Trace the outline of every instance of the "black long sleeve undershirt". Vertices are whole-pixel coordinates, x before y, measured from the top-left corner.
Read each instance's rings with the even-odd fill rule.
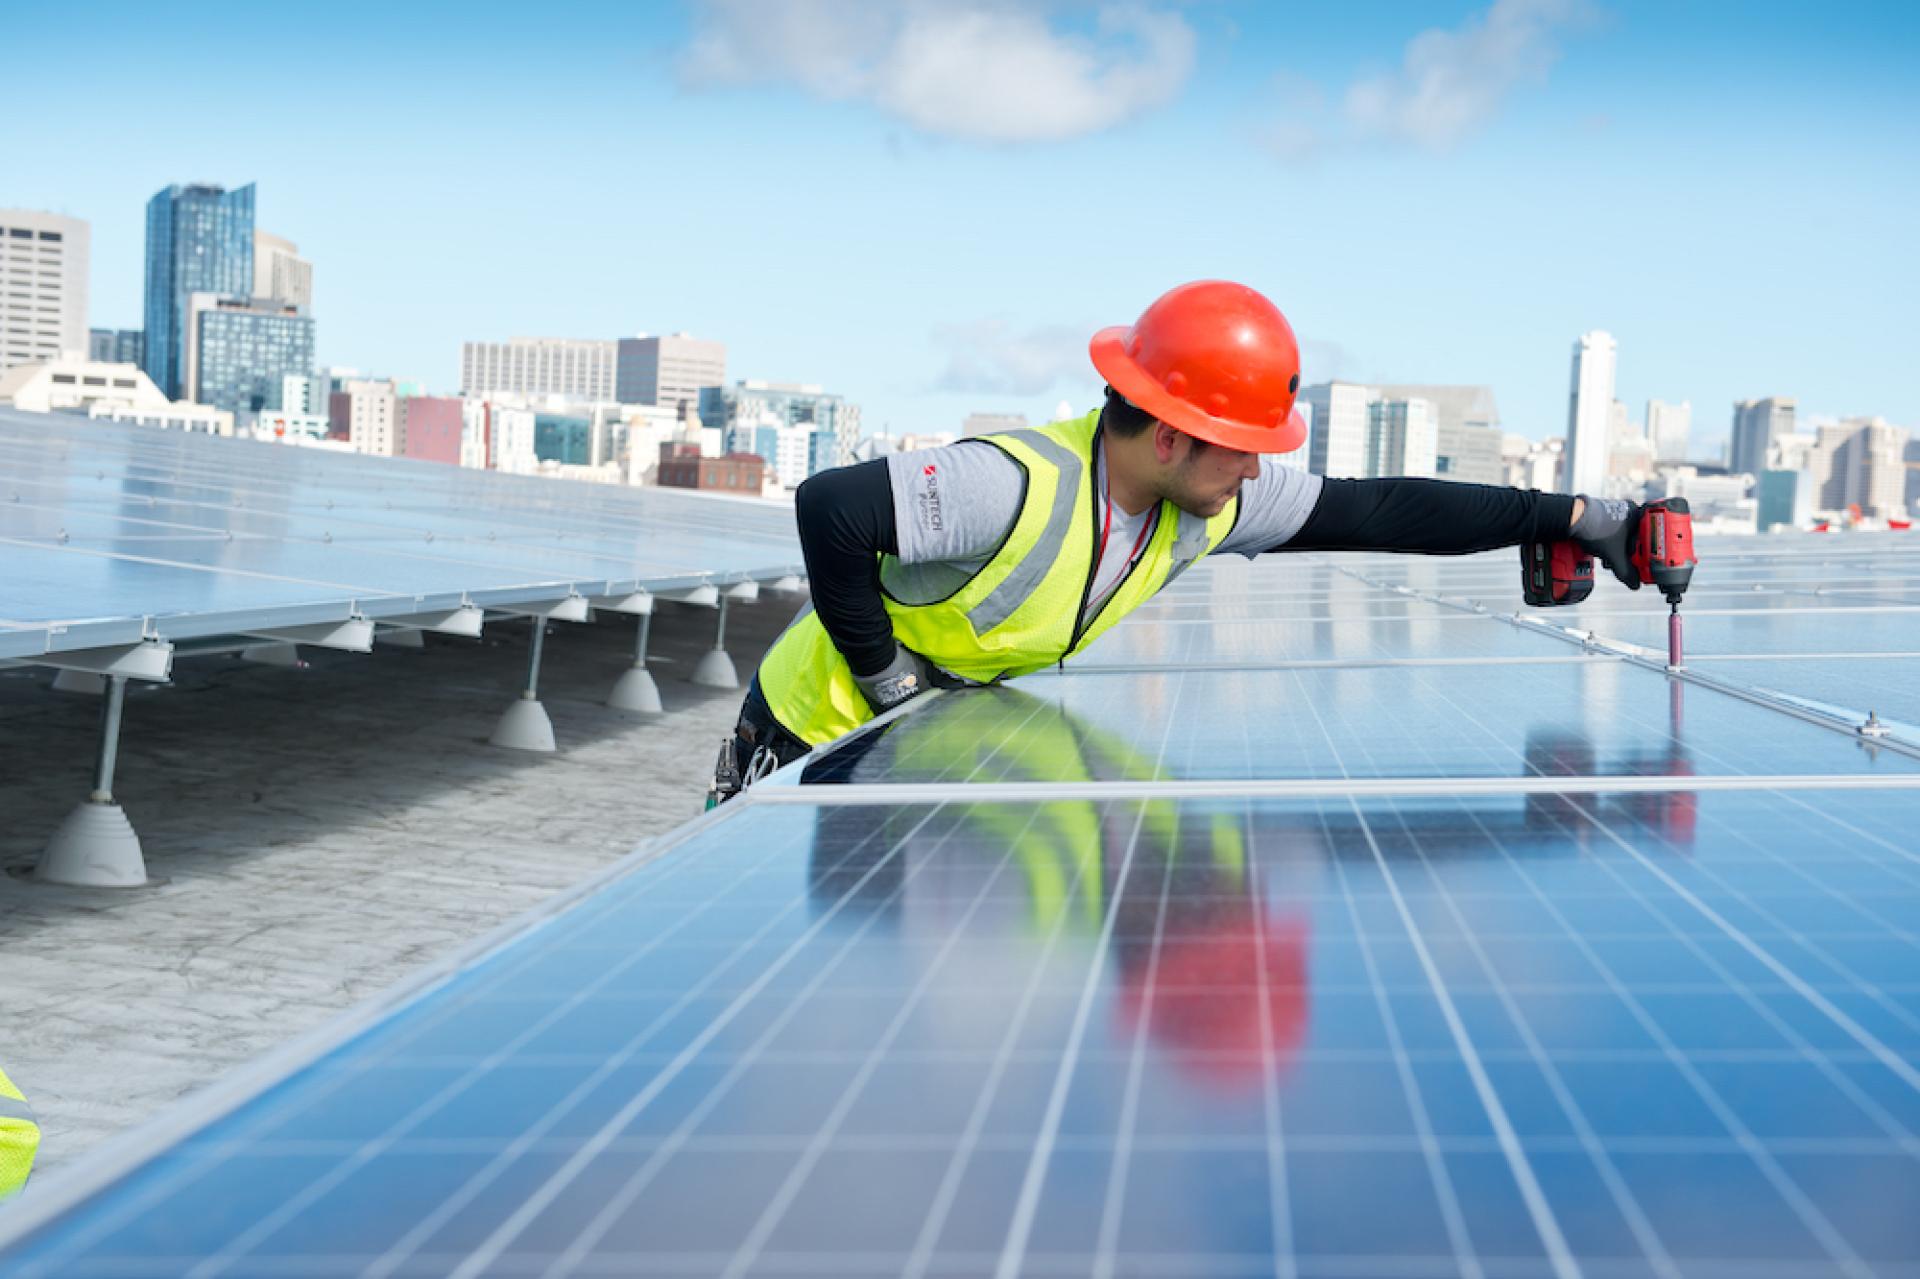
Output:
[[[801,484],[795,494],[796,520],[814,608],[826,630],[857,676],[879,673],[893,658],[897,647],[890,620],[881,601],[878,554],[899,555],[891,482],[886,461],[876,460],[818,473]]]
[[[1326,479],[1317,504],[1298,533],[1271,551],[1371,550],[1442,554],[1464,554],[1538,540],[1562,540],[1568,536],[1575,497],[1570,495],[1430,479]]]
[[[1393,479],[1328,479],[1306,524],[1291,538],[1271,551],[1374,550],[1460,555],[1535,540],[1557,540],[1567,537],[1574,499],[1568,495],[1435,480]],[[818,473],[796,491],[796,519],[814,607],[825,629],[857,675],[877,674],[894,658],[896,643],[881,597],[878,555],[899,555],[891,481],[884,459]]]

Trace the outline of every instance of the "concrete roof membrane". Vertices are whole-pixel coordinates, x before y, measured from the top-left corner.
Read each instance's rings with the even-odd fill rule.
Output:
[[[312,1041],[230,1080],[0,1212],[0,1266],[10,1274],[1515,1275],[1908,1273],[1920,1259],[1920,843],[1920,545],[1886,534],[1701,540],[1683,670],[1665,669],[1664,603],[1604,581],[1581,609],[1522,612],[1513,551],[1456,559],[1282,556],[1201,565],[1065,669],[977,691],[937,693],[799,763]]]

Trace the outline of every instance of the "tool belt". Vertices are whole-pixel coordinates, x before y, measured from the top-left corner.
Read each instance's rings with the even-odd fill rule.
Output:
[[[707,797],[707,808],[715,807],[786,764],[809,753],[812,747],[782,727],[774,718],[763,696],[756,676],[750,684],[733,736],[722,741],[714,778]]]

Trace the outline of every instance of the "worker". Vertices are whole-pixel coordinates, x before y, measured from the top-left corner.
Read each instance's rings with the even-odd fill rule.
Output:
[[[1180,285],[1153,302],[1132,326],[1103,329],[1090,341],[1091,362],[1107,383],[1104,406],[1080,418],[899,454],[813,476],[796,493],[796,517],[812,602],[771,647],[749,688],[735,734],[724,743],[710,800],[718,803],[767,773],[934,688],[986,684],[1065,662],[1207,554],[1359,550],[1462,554],[1534,541],[1572,539],[1638,590],[1628,550],[1640,508],[1624,501],[1423,479],[1330,479],[1260,460],[1304,445],[1308,428],[1295,403],[1301,380],[1297,340],[1282,312],[1254,289],[1222,280]]]
[[[31,1171],[40,1140],[40,1127],[23,1094],[4,1073],[0,1070],[0,1200],[18,1192],[25,1184]]]

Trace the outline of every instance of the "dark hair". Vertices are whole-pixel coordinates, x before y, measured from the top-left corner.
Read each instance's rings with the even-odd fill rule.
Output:
[[[1132,438],[1151,428],[1156,420],[1151,414],[1127,401],[1117,390],[1110,386],[1106,388],[1106,401],[1101,414],[1101,428],[1119,438]]]
[[[1133,438],[1150,429],[1157,420],[1152,414],[1130,402],[1111,386],[1106,387],[1106,401],[1101,413],[1101,428],[1119,438]],[[1188,436],[1194,452],[1202,451],[1208,447],[1208,442],[1195,436]]]

